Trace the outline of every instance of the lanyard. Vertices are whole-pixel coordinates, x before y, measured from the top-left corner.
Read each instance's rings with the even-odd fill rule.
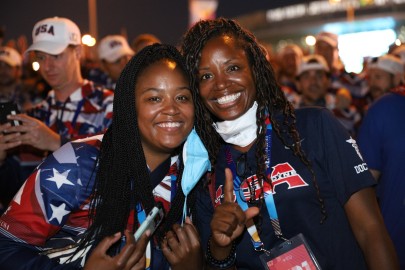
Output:
[[[269,214],[270,220],[275,233],[278,238],[284,239],[281,230],[278,218],[278,216],[271,187],[263,189],[264,185],[269,185],[263,180],[262,185],[264,194],[264,198],[267,210]],[[232,172],[234,180],[234,188],[236,200],[239,205],[244,212],[249,207],[245,199],[242,198],[241,191],[241,185],[243,180],[240,179],[236,172],[236,165],[232,158],[229,145],[227,145],[225,151],[227,163]],[[266,166],[266,175],[269,180],[270,178],[271,147],[272,141],[272,126],[269,120],[270,119],[266,119],[266,158],[265,162]],[[253,246],[256,251],[262,251],[264,246],[262,240],[261,242],[255,223],[247,228],[251,238]]]
[[[173,199],[176,193],[177,189],[177,184],[176,186],[178,172],[177,167],[178,169],[178,156],[175,157],[172,157],[171,162],[170,168],[168,172],[161,182],[155,187],[157,187],[161,188],[161,187],[166,185],[167,183],[168,182],[161,184],[166,180],[170,180],[170,198],[168,202],[163,202],[163,205],[169,205],[165,207],[166,214],[168,211],[167,207],[170,207],[170,203]],[[145,211],[142,206],[140,202],[136,206],[136,211],[138,219],[139,224],[143,224],[141,223],[146,219],[146,215]],[[146,265],[145,270],[149,270],[151,265],[151,258],[152,254],[151,249],[151,243],[149,240],[149,242],[146,249]],[[166,199],[161,198],[164,200]]]
[[[69,96],[68,99],[64,102],[62,108],[61,115],[59,118],[59,113],[57,109],[57,113],[56,122],[57,130],[58,134],[62,136],[66,136],[68,135],[68,131],[66,127],[63,122],[63,117],[66,105],[70,100]],[[75,111],[71,124],[72,128],[74,128],[76,124],[77,119],[80,113],[85,101],[84,97],[78,104]],[[52,112],[51,113],[52,107],[52,103],[51,105],[52,100],[51,99],[48,103],[49,108],[48,109],[48,116],[46,120],[46,123],[49,128],[51,120],[50,119]],[[59,107],[58,108],[59,110],[60,106],[58,106],[58,102],[57,100],[55,106]]]

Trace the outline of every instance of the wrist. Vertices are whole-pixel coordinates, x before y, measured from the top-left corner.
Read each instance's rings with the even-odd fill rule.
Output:
[[[231,245],[224,247],[216,245],[213,241],[210,240],[213,238],[210,238],[207,244],[206,255],[206,263],[210,266],[216,269],[227,269],[235,265],[236,259],[236,244],[233,240],[231,244]]]

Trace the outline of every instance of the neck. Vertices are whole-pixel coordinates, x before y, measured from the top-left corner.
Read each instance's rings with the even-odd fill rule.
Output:
[[[78,88],[82,86],[84,81],[85,80],[81,79],[67,85],[63,87],[58,88],[54,88],[55,92],[55,99],[61,102],[65,102],[73,92],[75,92]]]
[[[154,153],[152,154],[148,154],[147,151],[144,151],[145,155],[146,162],[151,172],[152,172],[161,164],[167,159],[170,157],[170,154],[158,154]]]
[[[256,139],[248,145],[244,147],[242,147],[237,145],[231,144],[231,147],[238,151],[242,153],[244,153],[248,152],[253,145],[256,141]]]

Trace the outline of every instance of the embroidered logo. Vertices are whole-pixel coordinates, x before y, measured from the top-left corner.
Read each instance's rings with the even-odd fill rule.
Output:
[[[273,194],[276,193],[275,190],[276,186],[285,183],[287,183],[289,189],[306,186],[308,186],[308,185],[296,171],[288,162],[284,163],[281,163],[274,166],[270,177],[273,185]]]
[[[41,25],[36,28],[35,32],[35,36],[39,35],[41,33],[47,33],[54,36],[55,35],[54,30],[54,29],[53,25],[48,26],[47,24],[43,24],[45,25]]]
[[[350,139],[349,139],[345,141],[353,146],[351,147],[353,147],[360,158],[362,161],[363,159],[363,158],[361,154],[358,146],[356,142],[356,140],[354,140],[351,136]]]

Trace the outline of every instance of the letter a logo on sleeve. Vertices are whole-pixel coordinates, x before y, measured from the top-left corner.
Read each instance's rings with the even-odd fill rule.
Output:
[[[286,163],[277,164],[277,165],[272,167],[273,169],[272,173],[271,174],[271,178],[273,186],[273,192],[276,193],[275,190],[276,186],[285,183],[289,184],[288,185],[288,189],[290,189],[300,187],[308,186],[308,185],[296,171],[287,161]]]

